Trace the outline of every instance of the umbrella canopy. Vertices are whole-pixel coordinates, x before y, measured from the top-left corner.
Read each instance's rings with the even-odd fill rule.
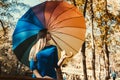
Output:
[[[52,37],[52,39],[51,43],[56,45],[57,46],[59,50],[66,50],[66,51],[69,56],[69,52],[73,52],[73,54],[77,53],[81,46],[85,38],[85,30],[86,32],[85,20],[83,16],[79,11],[77,8],[72,5],[67,3],[68,2],[62,1],[47,1],[45,2],[30,8],[23,16],[19,19],[13,34],[13,50],[19,60],[23,63],[27,65],[29,65],[28,59],[30,50],[34,43],[36,39],[36,36],[39,31],[39,30],[46,29],[44,28],[48,29]]]

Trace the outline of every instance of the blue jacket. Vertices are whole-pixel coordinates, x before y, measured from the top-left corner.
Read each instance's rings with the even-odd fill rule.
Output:
[[[55,79],[57,78],[56,75],[56,73],[55,68],[59,67],[57,66],[58,58],[58,52],[56,46],[52,45],[48,46],[47,46],[38,52],[36,56],[37,61],[34,61],[32,58],[30,61],[30,68],[32,71],[36,69],[37,69],[40,74],[42,77],[47,76],[49,76]],[[33,74],[34,79],[35,77],[35,75]]]

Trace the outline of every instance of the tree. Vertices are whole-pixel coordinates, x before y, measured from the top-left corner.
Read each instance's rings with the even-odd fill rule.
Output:
[[[81,52],[82,56],[82,60],[83,68],[84,80],[88,80],[87,74],[86,61],[85,48],[86,50],[85,43],[87,42],[83,41],[85,42],[82,44]],[[88,0],[86,0],[83,13],[83,14],[85,18],[86,13],[87,5]],[[77,7],[76,1],[74,0],[72,0],[75,7],[76,6]]]
[[[85,41],[82,45],[82,47],[81,51],[82,57],[83,69],[84,76],[84,80],[88,80],[87,74],[86,61],[85,48],[86,48],[85,45]]]
[[[92,22],[91,20],[92,24],[91,22],[92,26],[92,34],[91,32],[92,36],[92,65],[93,75],[93,79],[96,80],[95,65],[95,44],[94,40],[95,38],[93,30],[94,32],[94,26],[93,21],[94,23],[94,17],[93,4],[93,0],[90,0],[91,4],[91,11],[92,15],[91,13],[92,18],[91,16]]]

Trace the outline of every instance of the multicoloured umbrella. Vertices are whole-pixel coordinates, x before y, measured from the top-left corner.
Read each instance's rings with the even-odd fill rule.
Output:
[[[23,63],[27,65],[29,65],[28,59],[29,53],[30,50],[33,45],[34,41],[35,43],[36,36],[39,30],[41,30],[45,28],[48,29],[51,34],[52,38],[52,39],[51,43],[56,45],[57,46],[59,50],[66,50],[68,56],[69,54],[69,52],[73,52],[73,54],[77,53],[81,46],[85,38],[86,27],[85,24],[85,20],[83,16],[79,11],[77,8],[72,5],[67,3],[68,2],[62,1],[47,1],[45,2],[30,8],[23,16],[19,19],[13,34],[13,50],[18,59]]]

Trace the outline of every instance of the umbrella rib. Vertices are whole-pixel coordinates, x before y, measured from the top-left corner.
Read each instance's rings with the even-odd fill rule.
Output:
[[[68,46],[73,49],[73,50],[77,52],[77,50],[76,50],[71,46],[67,43],[55,35],[53,33],[53,36],[57,38],[63,42]]]
[[[62,22],[75,18],[80,18],[80,16],[78,17],[74,17],[65,19],[56,23],[56,24],[50,26],[51,28],[56,25]]]
[[[62,34],[64,33],[57,31],[51,31],[53,32]],[[65,34],[73,37],[72,35],[65,33],[64,34]],[[74,39],[75,38],[79,39],[79,38],[74,36]],[[83,40],[82,38],[81,40]]]
[[[53,14],[56,9],[61,3],[58,3],[60,4],[56,6],[51,14],[47,24],[48,27],[48,24]]]
[[[53,41],[58,47],[62,52],[62,49],[59,45],[54,39],[55,38],[51,37]]]
[[[78,26],[63,26],[59,27],[50,29],[53,31],[61,28],[77,28],[86,29],[86,27],[83,28]]]
[[[51,23],[47,22],[49,23],[48,26],[50,26],[54,21],[55,20],[61,15],[66,12],[72,9],[73,8],[75,7],[70,7],[72,8],[68,8],[68,9],[64,11],[55,18],[54,19]],[[51,17],[52,17],[52,16],[51,15]]]

